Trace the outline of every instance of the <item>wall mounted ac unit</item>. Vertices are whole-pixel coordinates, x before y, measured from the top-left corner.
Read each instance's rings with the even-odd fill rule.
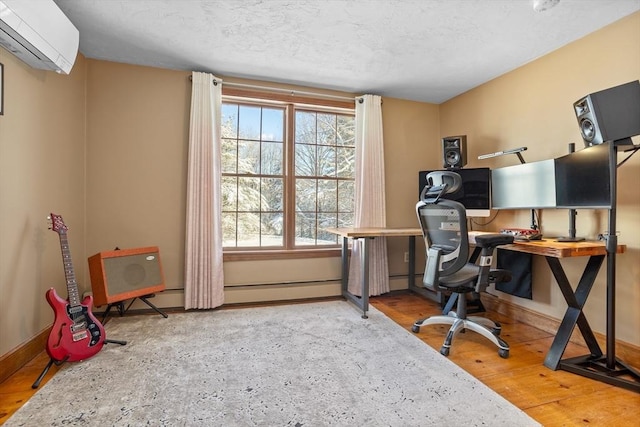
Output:
[[[0,0],[0,45],[16,56],[24,62],[34,68],[55,71],[59,73],[69,74],[76,59],[79,43],[79,33],[77,29],[52,0],[40,1],[8,0]]]

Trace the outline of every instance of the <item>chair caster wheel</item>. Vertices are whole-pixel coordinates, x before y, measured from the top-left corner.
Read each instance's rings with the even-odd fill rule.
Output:
[[[498,353],[500,357],[505,359],[509,357],[509,350],[507,349],[500,349],[499,348]]]
[[[491,333],[495,336],[500,336],[501,330],[501,328],[499,327],[495,328],[493,328],[491,329]]]
[[[411,330],[415,333],[419,333],[420,329],[420,326],[414,325],[413,325]]]
[[[445,356],[447,356],[449,355],[450,349],[449,347],[444,347],[444,346],[440,349],[440,353]]]

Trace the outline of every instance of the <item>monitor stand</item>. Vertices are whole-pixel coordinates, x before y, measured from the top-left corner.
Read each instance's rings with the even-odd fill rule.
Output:
[[[556,241],[561,242],[575,242],[584,241],[585,239],[580,237],[576,237],[576,215],[577,213],[575,209],[569,209],[569,236],[556,238]]]
[[[560,237],[555,240],[561,242],[576,242],[585,240],[584,238],[580,238],[576,237],[576,217],[577,213],[576,209],[569,209],[569,236],[565,237]],[[569,143],[568,150],[570,154],[575,152],[575,143]]]

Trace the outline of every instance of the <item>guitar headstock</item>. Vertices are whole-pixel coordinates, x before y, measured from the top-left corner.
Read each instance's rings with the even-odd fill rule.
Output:
[[[59,234],[65,234],[68,229],[68,228],[64,223],[62,216],[57,214],[51,213],[48,219],[50,223],[50,224],[49,228]]]

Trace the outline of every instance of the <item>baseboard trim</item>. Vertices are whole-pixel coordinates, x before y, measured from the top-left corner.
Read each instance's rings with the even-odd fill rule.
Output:
[[[50,327],[41,332],[37,335],[14,350],[4,355],[0,359],[0,382],[4,381],[14,373],[16,372],[39,354],[45,349],[46,344],[50,331]]]

